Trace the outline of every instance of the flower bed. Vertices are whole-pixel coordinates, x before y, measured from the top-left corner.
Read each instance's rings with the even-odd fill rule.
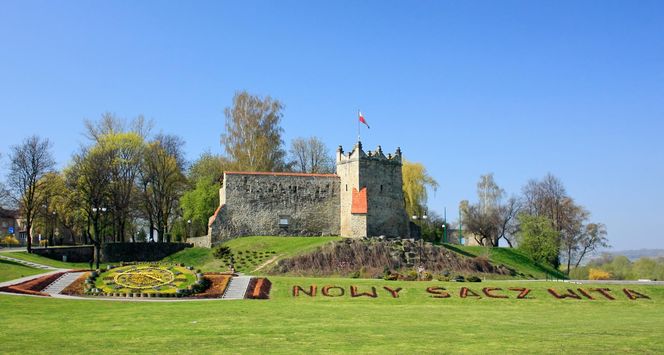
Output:
[[[249,285],[245,294],[245,299],[269,299],[269,295],[271,288],[271,282],[266,278],[251,278]]]
[[[84,295],[84,285],[85,281],[89,276],[91,272],[88,272],[83,274],[59,293],[72,296],[79,296]]]
[[[40,292],[45,288],[67,272],[59,272],[53,274],[47,275],[17,284],[0,288],[0,291],[4,292],[24,294],[44,296],[49,296],[47,293]]]
[[[221,298],[223,295],[230,281],[231,277],[230,275],[217,273],[206,273],[204,277],[210,281],[210,286],[204,291],[200,293],[194,295],[195,298]]]
[[[185,297],[200,293],[208,289],[211,280],[205,278],[200,272],[194,272],[192,267],[187,267],[181,264],[176,265],[155,263],[123,263],[118,267],[109,266],[109,270],[102,272],[94,271],[84,281],[83,286],[85,295],[117,297]]]

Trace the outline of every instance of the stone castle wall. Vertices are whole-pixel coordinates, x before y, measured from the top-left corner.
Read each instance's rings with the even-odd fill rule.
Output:
[[[223,185],[220,191],[220,207],[209,222],[210,244],[215,245],[225,240],[240,236],[257,235],[339,235],[339,177],[333,174],[262,173],[238,173],[228,172],[224,174]]]

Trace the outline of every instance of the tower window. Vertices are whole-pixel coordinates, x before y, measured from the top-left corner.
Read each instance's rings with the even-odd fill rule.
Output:
[[[348,191],[348,186],[346,183],[345,188],[345,190]]]
[[[383,186],[381,183],[380,187],[380,191],[382,194],[383,190]]]

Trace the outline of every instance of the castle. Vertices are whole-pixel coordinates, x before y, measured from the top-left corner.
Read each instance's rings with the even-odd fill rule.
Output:
[[[337,235],[356,238],[371,236],[403,237],[409,236],[409,221],[405,209],[402,185],[402,155],[399,148],[392,154],[384,155],[380,146],[374,151],[363,152],[361,141],[346,155],[340,145],[336,153],[336,174],[317,174],[262,172],[225,172],[219,193],[220,205],[209,220],[208,236],[190,239],[195,245],[209,247],[239,236],[258,235]]]

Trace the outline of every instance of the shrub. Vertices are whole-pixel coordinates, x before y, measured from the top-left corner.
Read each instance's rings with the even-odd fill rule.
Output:
[[[355,278],[356,279],[360,277],[360,271],[357,271],[353,272],[350,276],[351,278]]]
[[[473,275],[467,278],[468,283],[469,282],[479,282],[483,281],[477,276]]]
[[[611,275],[609,272],[604,271],[600,269],[596,269],[592,268],[589,271],[589,279],[592,280],[606,280],[610,279]]]
[[[0,242],[0,243],[8,246],[9,245],[15,245],[19,244],[19,241],[12,235],[6,235]]]
[[[232,255],[232,252],[229,246],[219,246],[213,250],[213,255],[215,258],[220,259],[226,258]]]
[[[439,275],[437,275],[436,278],[437,281],[450,281],[449,272],[448,275],[443,275],[445,274]]]

